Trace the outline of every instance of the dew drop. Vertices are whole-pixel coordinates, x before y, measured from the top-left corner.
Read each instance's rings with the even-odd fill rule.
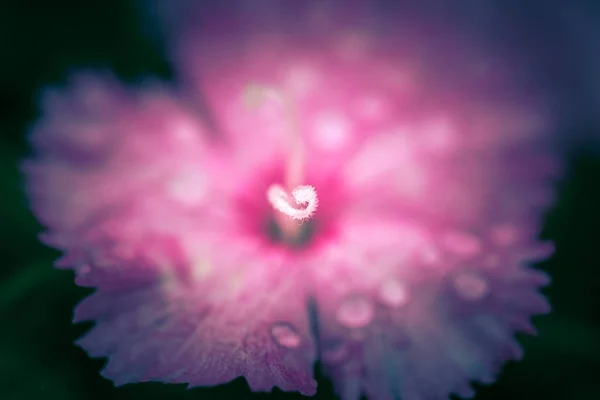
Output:
[[[380,288],[380,299],[387,305],[393,307],[401,307],[407,303],[408,299],[408,294],[406,288],[400,283],[396,280],[392,279],[393,280],[388,280],[383,283]]]
[[[473,301],[478,300],[485,296],[488,291],[488,285],[486,281],[482,278],[478,276],[468,273],[464,273],[454,278],[454,286],[459,295],[465,299]]]
[[[479,240],[474,236],[470,234],[463,232],[449,232],[443,239],[445,247],[449,250],[459,255],[468,257],[476,255],[481,252],[481,244]]]
[[[336,317],[339,322],[343,325],[350,328],[360,328],[369,324],[374,316],[374,311],[372,303],[368,299],[361,297],[352,297],[345,300],[337,311]]]
[[[299,346],[301,342],[300,336],[292,325],[286,322],[283,322],[274,324],[271,328],[271,334],[275,342],[284,347],[290,348],[294,348]]]
[[[334,112],[329,112],[318,115],[313,122],[312,136],[312,140],[316,146],[325,151],[334,151],[339,149],[343,149],[350,139],[351,133],[351,126],[349,122],[342,114]]]

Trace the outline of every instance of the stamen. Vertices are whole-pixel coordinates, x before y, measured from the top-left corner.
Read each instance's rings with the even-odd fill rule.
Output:
[[[302,220],[309,218],[314,214],[318,206],[318,199],[316,191],[312,186],[308,185],[298,186],[292,191],[291,195],[280,185],[275,184],[270,186],[267,192],[267,197],[271,205],[277,210],[293,219]],[[294,200],[295,204],[291,201]]]
[[[267,191],[267,199],[274,208],[290,218],[276,217],[281,229],[288,238],[294,237],[298,232],[298,224],[292,224],[292,220],[302,220],[310,218],[316,211],[318,204],[318,198],[315,188],[309,185],[302,185],[305,157],[303,144],[297,116],[292,101],[280,90],[266,86],[253,84],[248,86],[245,94],[246,104],[250,107],[256,108],[266,101],[271,101],[280,106],[285,114],[285,118],[289,126],[289,136],[287,160],[285,175],[285,186],[277,184],[271,185]]]
[[[305,156],[304,147],[297,117],[292,101],[281,90],[268,86],[252,84],[247,87],[245,95],[246,103],[249,107],[256,108],[266,101],[271,101],[281,107],[289,127],[287,164],[285,174],[285,185],[289,191],[302,184],[303,178],[304,164]]]

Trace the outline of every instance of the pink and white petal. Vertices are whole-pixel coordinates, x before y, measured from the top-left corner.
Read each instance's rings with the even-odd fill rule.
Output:
[[[521,359],[522,352],[514,337],[518,321],[527,320],[534,314],[548,312],[548,307],[539,294],[534,294],[535,286],[508,286],[506,282],[489,281],[491,287],[485,294],[468,286],[457,288],[455,274],[446,277],[429,280],[395,279],[402,285],[390,290],[389,281],[382,281],[380,289],[368,291],[357,289],[351,298],[332,295],[330,288],[321,287],[316,299],[320,307],[319,327],[321,355],[326,373],[332,376],[336,387],[344,400],[359,399],[362,393],[373,399],[446,399],[451,393],[470,398],[474,394],[469,382],[492,383],[506,361]],[[404,294],[400,296],[399,287],[404,287]],[[355,303],[349,308],[350,301]]]
[[[77,343],[93,356],[110,358],[102,374],[119,385],[139,381],[158,381],[176,383],[187,383],[191,386],[217,385],[244,375],[253,391],[269,391],[275,386],[288,391],[297,390],[306,395],[314,394],[317,387],[311,373],[315,357],[315,345],[311,336],[304,283],[298,273],[276,258],[259,261],[239,256],[235,257],[219,256],[207,261],[208,265],[194,266],[204,271],[167,279],[155,284],[121,293],[98,291],[80,304],[75,313],[75,321],[90,319],[96,320],[96,326]]]
[[[432,227],[390,219],[378,220],[357,213],[346,216],[347,222],[339,240],[339,252],[332,247],[319,255],[321,262],[312,266],[319,321],[320,356],[326,373],[330,375],[343,399],[359,399],[362,394],[374,399],[404,398],[409,399],[446,398],[452,393],[465,397],[473,396],[470,381],[492,383],[505,361],[521,359],[522,352],[513,335],[519,331],[532,333],[533,329],[529,321],[532,315],[547,313],[550,307],[537,290],[548,283],[547,275],[520,265],[525,258],[514,256],[535,245],[523,224],[493,230],[494,240],[452,234],[453,241],[438,227]],[[436,249],[436,258],[427,257],[426,249]]]
[[[165,191],[182,202],[202,202],[210,184],[210,171],[219,163],[216,152],[209,153],[206,128],[164,91],[156,90],[152,93],[129,93],[120,88],[110,79],[82,74],[75,82],[74,89],[64,94],[53,92],[45,98],[45,117],[34,128],[30,138],[38,151],[43,151],[38,158],[25,163],[24,170],[28,177],[28,188],[34,210],[45,224],[64,233],[78,227],[96,214],[126,202],[131,198],[152,191]]]

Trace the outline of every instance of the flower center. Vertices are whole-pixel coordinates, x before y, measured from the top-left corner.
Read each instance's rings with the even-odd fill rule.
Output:
[[[310,245],[315,235],[318,228],[314,220],[307,221],[298,225],[293,235],[290,234],[283,231],[281,223],[279,223],[275,217],[268,220],[267,233],[271,242],[276,244],[295,249],[303,249]]]
[[[304,220],[312,216],[316,210],[318,205],[318,199],[315,189],[311,186],[307,185],[297,186],[290,195],[286,189],[277,184],[272,184],[267,191],[267,199],[274,209],[286,215],[291,219]]]
[[[318,205],[317,192],[313,186],[303,184],[304,176],[305,151],[297,117],[297,113],[289,97],[282,91],[272,87],[257,85],[249,85],[246,92],[246,98],[248,106],[256,108],[268,101],[276,104],[284,114],[287,125],[287,136],[285,174],[284,183],[274,183],[267,188],[266,198],[276,212],[274,233],[284,241],[290,243],[304,242],[306,229],[302,229],[302,222],[314,215]]]

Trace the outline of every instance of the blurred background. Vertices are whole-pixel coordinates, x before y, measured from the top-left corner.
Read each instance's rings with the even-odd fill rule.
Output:
[[[214,388],[187,390],[181,385],[139,384],[116,388],[98,374],[105,361],[92,359],[71,343],[89,328],[88,324],[71,324],[72,308],[90,291],[74,286],[72,273],[53,269],[52,264],[59,254],[39,243],[36,236],[42,229],[28,209],[17,164],[27,154],[26,133],[38,114],[37,97],[44,85],[64,83],[72,70],[89,69],[111,70],[125,82],[136,82],[148,75],[172,80],[172,74],[164,46],[143,22],[139,7],[130,0],[105,0],[101,2],[66,0],[2,0],[0,6],[0,400],[49,399],[209,399],[213,398],[252,399],[300,399],[299,395],[275,391],[270,394],[252,394],[242,379]],[[537,63],[563,98],[564,114],[561,129],[566,174],[558,184],[557,204],[548,212],[541,237],[556,241],[556,254],[538,267],[551,274],[554,283],[545,291],[553,306],[552,314],[535,319],[539,337],[518,337],[525,349],[525,359],[518,363],[508,363],[496,384],[480,388],[476,399],[600,399],[600,28],[600,2],[585,2],[507,1],[520,25],[530,30],[524,53],[540,58]],[[318,399],[335,398],[326,379],[321,378]]]

